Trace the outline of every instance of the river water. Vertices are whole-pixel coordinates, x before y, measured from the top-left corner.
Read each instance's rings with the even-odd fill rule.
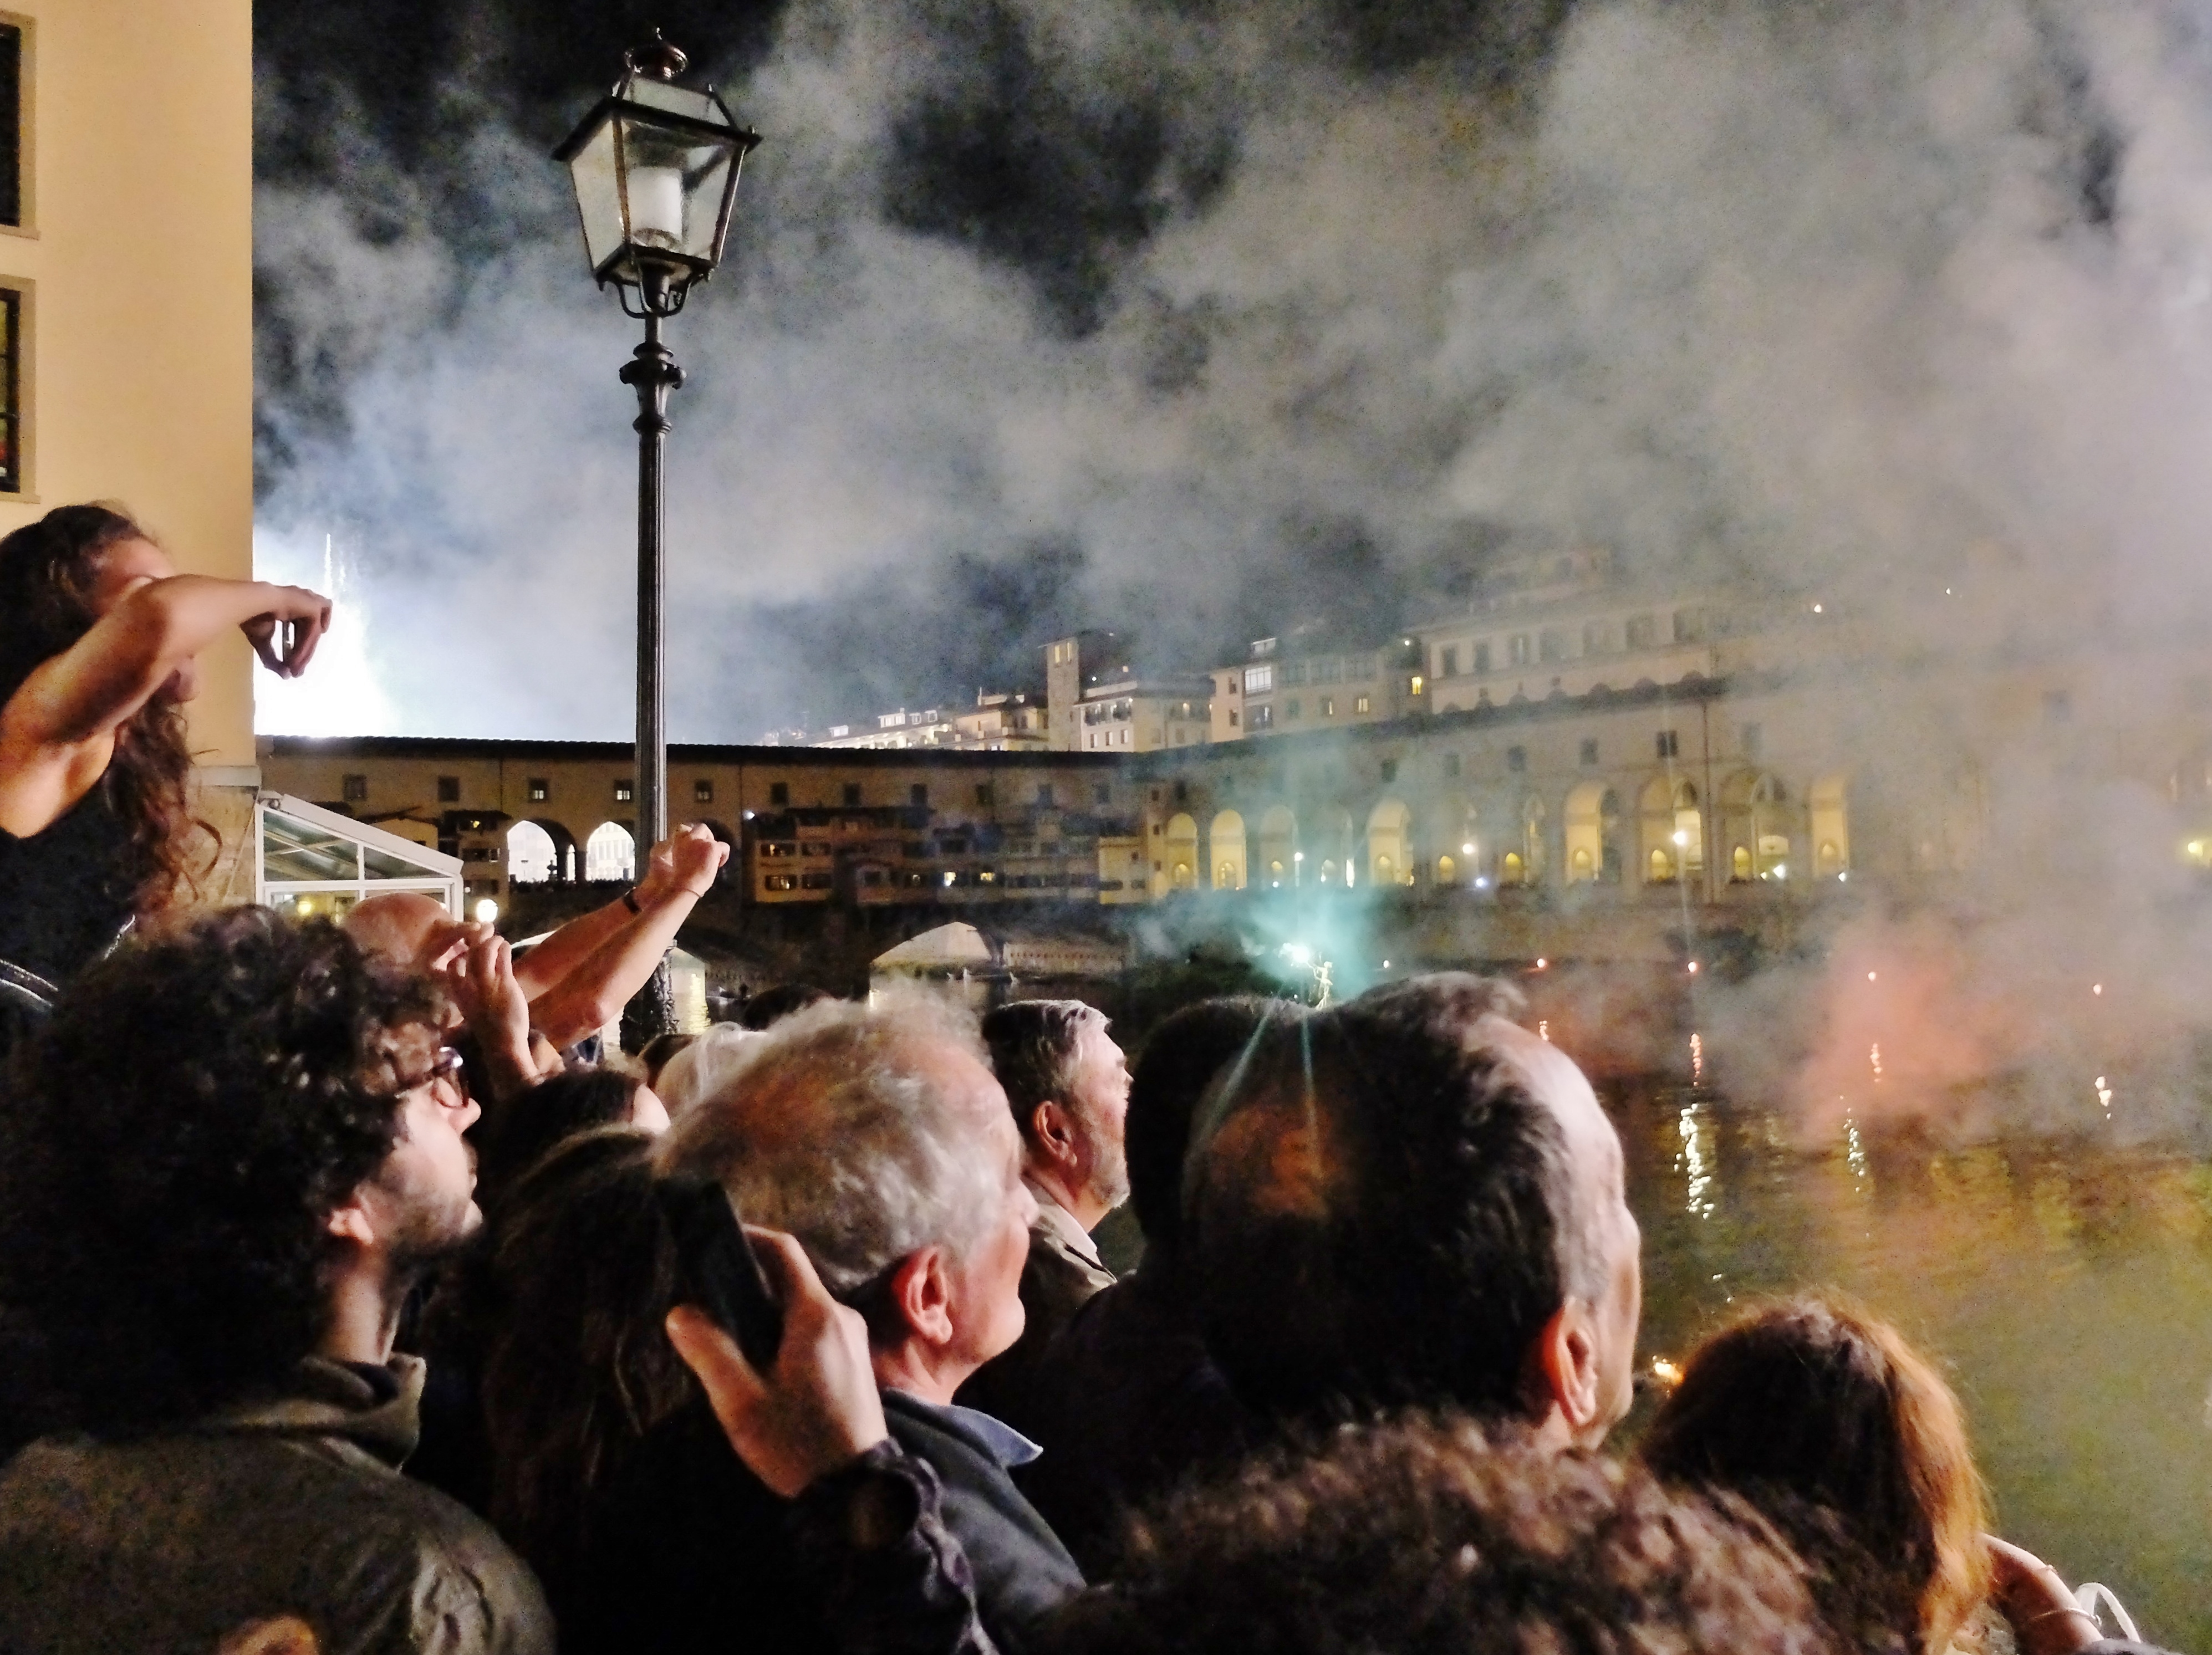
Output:
[[[1702,1333],[1758,1297],[1810,1287],[1838,1288],[1893,1323],[1942,1363],[1963,1403],[2002,1532],[2057,1565],[2073,1583],[2098,1579],[2115,1589],[2148,1639],[2182,1650],[2212,1651],[2212,1166],[2183,1148],[2117,1147],[2085,1137],[1947,1144],[1914,1132],[1875,1137],[1846,1121],[1829,1143],[1802,1144],[1776,1116],[1702,1088],[1617,1081],[1599,1085],[1626,1149],[1630,1199],[1643,1228],[1645,1294],[1641,1359],[1680,1358]]]

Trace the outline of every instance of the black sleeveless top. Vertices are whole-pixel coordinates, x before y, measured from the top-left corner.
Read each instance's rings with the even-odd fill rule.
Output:
[[[42,832],[23,840],[0,830],[0,959],[61,987],[113,942],[133,914],[136,882],[128,829],[110,805],[104,785],[96,785],[83,798]]]

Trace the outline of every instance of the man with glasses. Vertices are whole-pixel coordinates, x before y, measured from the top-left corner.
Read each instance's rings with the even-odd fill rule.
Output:
[[[554,1632],[535,1580],[491,1531],[456,1503],[398,1474],[416,1439],[423,1365],[391,1352],[398,1311],[411,1285],[480,1226],[466,1128],[476,1117],[424,980],[376,963],[337,928],[243,908],[205,919],[172,938],[131,946],[81,977],[19,1062],[0,1118],[0,1301],[38,1354],[43,1435],[0,1470],[0,1640],[13,1652],[204,1648],[244,1634],[329,1650],[551,1651]]]

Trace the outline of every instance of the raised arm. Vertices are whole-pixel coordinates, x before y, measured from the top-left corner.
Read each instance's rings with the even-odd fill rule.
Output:
[[[531,1021],[556,1046],[567,1046],[614,1020],[628,1001],[650,977],[728,856],[728,848],[702,826],[692,825],[672,836],[672,862],[669,881],[657,890],[639,887],[639,913],[612,931],[555,985],[532,998]]]
[[[515,975],[534,1001],[550,991],[611,937],[668,893],[675,880],[674,849],[681,834],[655,845],[649,852],[647,871],[631,893],[563,924],[515,961]]]
[[[40,833],[77,802],[106,772],[119,727],[189,668],[195,656],[227,629],[241,628],[270,670],[289,677],[305,669],[329,620],[329,600],[303,588],[182,575],[138,579],[126,587],[76,643],[38,667],[0,708],[0,828],[21,838]]]

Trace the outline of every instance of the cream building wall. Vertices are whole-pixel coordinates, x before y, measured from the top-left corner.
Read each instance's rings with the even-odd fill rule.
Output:
[[[58,505],[95,500],[118,502],[143,521],[185,571],[228,577],[251,576],[252,517],[252,13],[250,0],[15,0],[0,15],[24,30],[24,224],[0,230],[0,282],[23,293],[24,492],[0,496],[0,534],[13,530]],[[204,809],[224,833],[226,861],[208,895],[251,895],[251,857],[245,831],[254,780],[252,653],[240,636],[208,652],[191,727],[203,763]],[[235,889],[241,849],[246,886]]]

